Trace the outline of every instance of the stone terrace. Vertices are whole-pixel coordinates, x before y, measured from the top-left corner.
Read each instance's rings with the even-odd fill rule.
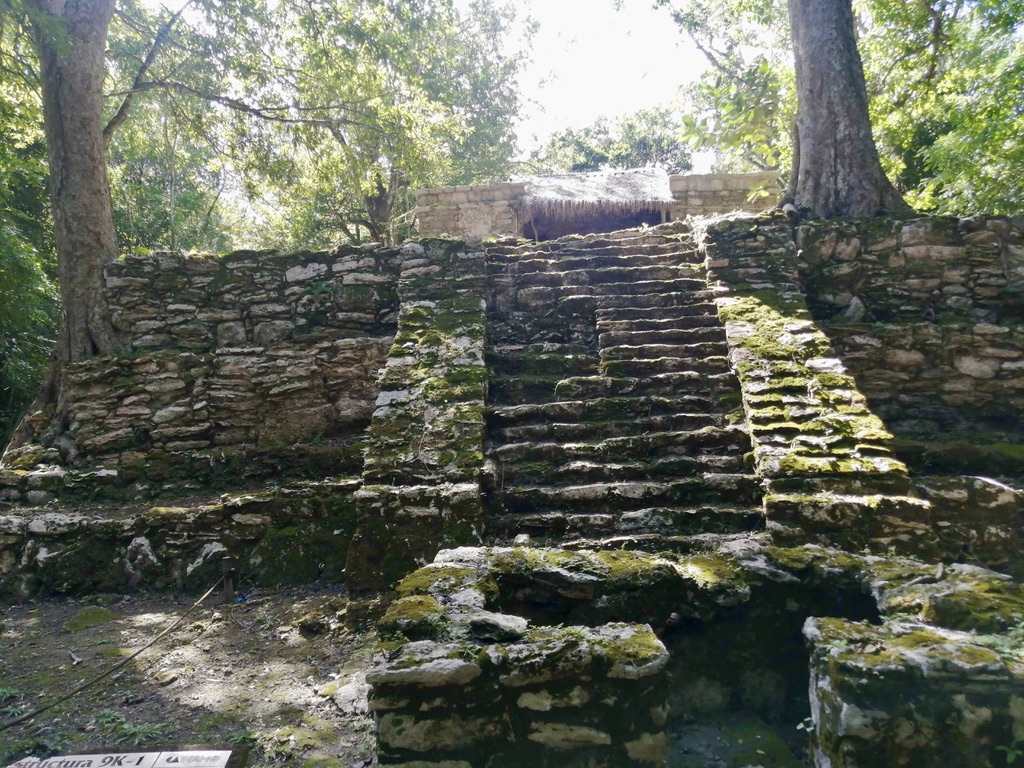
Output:
[[[511,239],[470,246],[453,239],[295,255],[246,253],[204,263],[163,255],[110,265],[109,294],[136,353],[84,364],[72,371],[73,422],[63,435],[45,434],[43,413],[37,442],[8,454],[0,482],[8,509],[0,518],[0,589],[13,598],[54,591],[205,586],[226,553],[237,558],[244,578],[267,584],[342,577],[353,591],[385,590],[393,601],[380,624],[382,650],[368,676],[382,764],[437,768],[529,765],[612,766],[700,760],[693,742],[708,723],[753,717],[789,733],[810,715],[811,758],[817,766],[1001,764],[1005,748],[1024,737],[1021,556],[1024,515],[1020,434],[1022,253],[1019,227],[1008,219],[829,222],[793,226],[781,216],[733,217],[534,243]]]

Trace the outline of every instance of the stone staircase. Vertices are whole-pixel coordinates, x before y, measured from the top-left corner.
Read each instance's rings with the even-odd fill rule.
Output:
[[[499,542],[523,533],[546,540],[658,534],[673,537],[747,532],[763,527],[759,483],[744,461],[751,444],[740,422],[738,384],[729,367],[725,338],[700,259],[685,233],[661,227],[657,233],[621,233],[524,246],[500,245],[489,248],[490,303],[488,361],[491,372],[487,425],[487,534]]]

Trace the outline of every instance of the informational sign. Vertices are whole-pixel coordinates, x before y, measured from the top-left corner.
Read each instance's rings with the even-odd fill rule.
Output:
[[[156,751],[118,752],[106,751],[42,758],[26,758],[11,764],[7,768],[243,768],[248,756],[248,747],[199,747],[173,748]]]

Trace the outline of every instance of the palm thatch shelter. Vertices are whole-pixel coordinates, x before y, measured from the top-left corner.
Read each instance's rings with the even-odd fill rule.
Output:
[[[525,181],[525,194],[519,203],[523,234],[538,240],[547,240],[573,233],[601,232],[662,223],[669,220],[675,200],[671,193],[669,175],[661,168],[646,168],[623,171],[604,171],[531,177]]]

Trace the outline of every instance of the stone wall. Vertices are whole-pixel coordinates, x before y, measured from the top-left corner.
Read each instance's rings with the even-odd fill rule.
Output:
[[[321,252],[280,253],[275,251],[239,251],[220,258],[184,256],[176,253],[159,252],[149,256],[129,256],[105,267],[106,295],[117,326],[133,351],[149,350],[202,352],[227,347],[268,346],[293,339],[301,344],[312,333],[324,340],[393,335],[397,305],[396,286],[399,264],[395,250],[372,245]]]
[[[521,201],[529,185],[527,181],[475,186],[446,187],[418,191],[416,212],[419,234],[424,237],[447,235],[474,240],[488,237],[523,236],[520,212]],[[671,219],[682,219],[688,216],[707,216],[736,211],[760,211],[775,205],[780,193],[777,172],[739,174],[675,175],[670,177],[670,189],[677,202],[672,208]],[[760,189],[763,194],[753,199],[750,194]]]
[[[399,288],[402,304],[397,334],[378,382],[380,392],[369,428],[363,473],[364,485],[358,495],[361,512],[359,529],[351,549],[348,582],[351,590],[385,589],[418,565],[430,560],[442,546],[479,542],[484,521],[479,481],[483,467],[484,411],[488,373],[484,361],[486,256],[456,241],[428,240],[422,244],[410,243],[402,247],[403,262]]]
[[[670,177],[670,188],[676,203],[672,209],[672,219],[681,219],[687,216],[710,216],[737,211],[762,211],[776,205],[781,193],[777,172],[759,172],[755,173],[674,175]],[[757,197],[750,198],[756,192]]]
[[[966,434],[977,426],[1001,432],[1024,434],[1024,327],[986,324],[886,324],[870,325],[829,323],[826,330],[875,410],[900,434]]]
[[[67,398],[69,422],[61,440],[62,458],[39,453],[39,444],[6,455],[7,467],[27,466],[40,457],[74,464],[99,461],[110,467],[138,460],[153,451],[179,452],[294,444],[354,434],[367,425],[376,395],[376,373],[383,365],[397,323],[397,251],[369,246],[316,253],[236,252],[221,259],[187,257],[171,253],[129,257],[106,266],[107,299],[131,353],[70,365]],[[43,431],[48,421],[44,413],[35,416]],[[52,443],[45,434],[38,435],[42,444]]]
[[[811,223],[797,228],[797,246],[800,252],[800,270],[810,302],[817,316],[827,320],[840,313],[852,322],[964,322],[983,323],[1020,322],[1024,317],[1024,233],[1019,220],[1002,217],[943,218],[931,217],[902,222],[888,219]]]
[[[487,185],[449,187],[421,190],[416,193],[417,204],[416,213],[418,231],[422,237],[435,237],[449,235],[472,240],[499,235],[511,235],[520,234],[519,201],[525,193],[525,184],[520,181]]]
[[[1018,434],[1024,407],[1024,242],[1020,222],[1003,217],[954,219],[935,217],[902,222],[883,220],[816,223],[799,227],[800,271],[810,304],[877,412],[901,435],[964,434],[973,429]]]
[[[214,585],[222,574],[222,557],[233,557],[243,585],[307,584],[319,579],[335,583],[343,578],[346,555],[356,521],[356,508],[352,495],[358,481],[342,480],[299,484],[284,488],[185,500],[111,514],[109,509],[77,505],[64,509],[54,507],[19,509],[0,516],[0,599],[25,600],[40,594],[73,594],[157,589],[200,592]],[[91,490],[101,490],[105,478],[99,477]]]

